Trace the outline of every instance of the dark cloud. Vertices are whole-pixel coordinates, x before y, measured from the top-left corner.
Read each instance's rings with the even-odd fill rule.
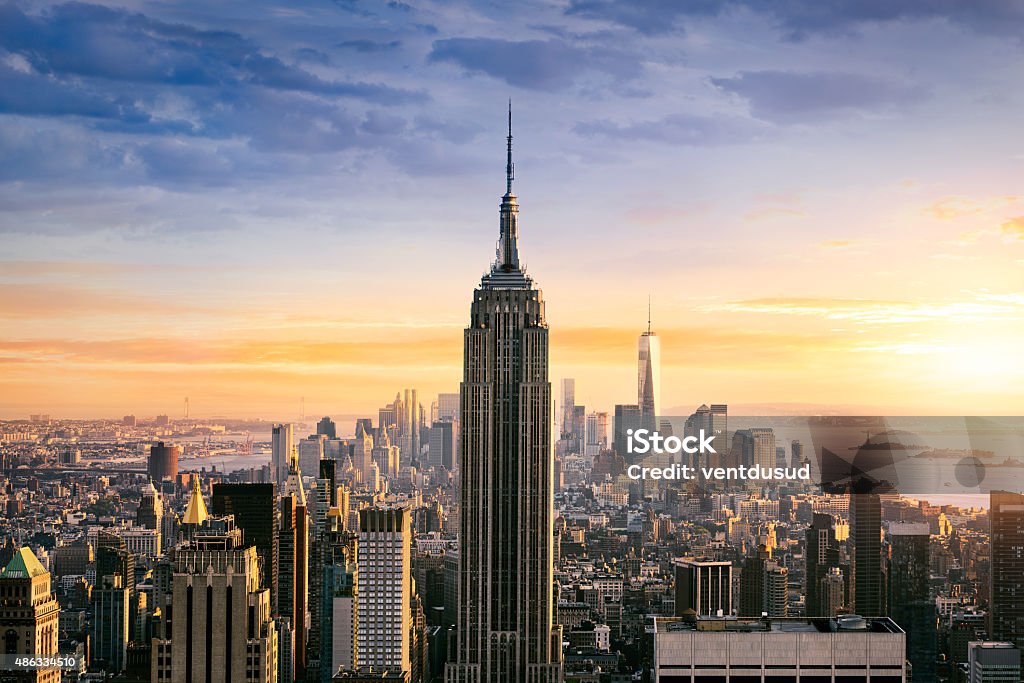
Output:
[[[0,62],[0,112],[4,113],[34,116],[42,115],[57,116],[73,116],[100,119],[110,119],[138,123],[149,121],[151,117],[138,107],[130,97],[96,92],[77,83],[62,84],[34,73],[27,73]]]
[[[449,62],[459,65],[468,72],[483,73],[502,80],[511,85],[527,89],[553,91],[571,86],[589,72],[597,72],[619,80],[628,80],[639,75],[642,67],[638,58],[613,48],[579,47],[560,40],[540,40],[518,41],[484,38],[453,38],[435,41],[429,59],[434,62]]]
[[[79,77],[146,84],[227,88],[243,84],[254,83],[270,88],[364,99],[377,103],[390,104],[424,99],[424,95],[377,84],[325,80],[297,66],[288,64],[237,33],[199,29],[185,24],[163,22],[143,15],[91,4],[69,3],[53,7],[39,15],[28,15],[13,4],[0,5],[0,49],[23,56],[37,72],[58,78]]]
[[[650,0],[643,2],[628,0],[571,0],[567,13],[593,19],[612,22],[648,34],[666,33],[679,28],[687,18],[715,16],[740,9],[768,16],[772,23],[787,39],[798,40],[812,34],[835,34],[852,32],[867,24],[899,21],[942,20],[982,32],[1018,37],[1024,28],[1024,4],[1010,0],[699,0],[683,2],[675,0]]]
[[[760,119],[780,123],[791,123],[819,120],[823,117],[855,113],[869,113],[885,112],[922,101],[927,97],[927,91],[921,87],[858,74],[838,72],[816,72],[802,73],[783,71],[766,70],[742,72],[732,78],[712,78],[711,82],[721,90],[741,97],[748,101],[752,115]]]
[[[744,118],[724,115],[712,115],[706,116],[683,114],[673,114],[660,119],[624,124],[620,124],[605,120],[577,123],[573,131],[584,137],[598,137],[631,142],[653,142],[691,146],[712,146],[747,143],[762,138],[766,132],[764,124]]]
[[[67,3],[30,15],[13,4],[0,4],[0,113],[3,117],[0,155],[5,161],[1,179],[46,180],[61,183],[74,179],[86,185],[101,183],[203,187],[270,178],[279,173],[319,173],[338,164],[324,156],[370,149],[390,156],[392,148],[411,148],[407,119],[381,109],[426,102],[425,95],[380,84],[328,79],[281,59],[272,51],[234,32],[202,29],[183,23],[170,23],[116,9],[84,3]],[[329,61],[327,54],[307,46],[286,52],[303,63]],[[51,120],[38,126],[26,125],[27,117]]]

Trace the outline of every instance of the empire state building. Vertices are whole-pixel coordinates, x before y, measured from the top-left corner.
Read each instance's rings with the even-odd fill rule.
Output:
[[[548,334],[542,294],[525,271],[518,252],[518,203],[512,191],[513,170],[510,110],[506,192],[500,203],[500,232],[496,259],[474,293],[469,324],[464,333],[464,374],[461,386],[461,442],[459,458],[461,482],[460,542],[455,661],[446,670],[446,683],[556,683],[562,680],[561,629],[553,625],[553,462],[551,446],[551,391],[548,373]]]

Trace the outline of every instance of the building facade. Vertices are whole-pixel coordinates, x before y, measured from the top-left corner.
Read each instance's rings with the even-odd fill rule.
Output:
[[[551,388],[548,375],[548,333],[542,294],[523,268],[518,251],[518,203],[513,191],[511,112],[508,140],[507,185],[500,207],[500,235],[495,263],[474,292],[469,325],[464,332],[464,376],[461,384],[460,455],[461,496],[456,658],[445,671],[448,683],[490,683],[494,682],[553,683],[561,680],[561,631],[553,624],[553,480]]]

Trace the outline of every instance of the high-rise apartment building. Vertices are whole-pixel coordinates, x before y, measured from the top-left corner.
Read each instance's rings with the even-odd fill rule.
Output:
[[[495,262],[474,293],[469,322],[464,334],[464,373],[461,388],[460,450],[461,500],[456,660],[448,665],[445,679],[451,683],[497,683],[501,682],[554,683],[561,680],[561,632],[553,621],[553,480],[551,388],[548,375],[548,335],[543,296],[520,262],[517,197],[512,193],[513,166],[510,111],[506,192],[500,204],[500,234]]]
[[[410,606],[412,595],[411,560],[411,523],[409,511],[404,509],[367,508],[359,511],[359,533],[357,545],[358,567],[356,658],[360,669],[371,668],[412,672],[411,636],[413,624]]]

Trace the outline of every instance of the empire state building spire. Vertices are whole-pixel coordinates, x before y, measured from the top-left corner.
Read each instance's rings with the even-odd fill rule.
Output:
[[[500,206],[500,235],[497,250],[497,258],[492,272],[508,273],[522,272],[518,250],[518,206],[516,197],[512,192],[512,182],[514,178],[514,165],[512,159],[511,102],[510,99],[508,115],[507,155],[506,176],[506,192],[502,199]]]
[[[553,553],[554,507],[554,468],[551,439],[551,396],[548,335],[543,294],[520,265],[517,244],[517,202],[512,190],[511,128],[508,135],[507,190],[501,202],[501,234],[494,264],[474,292],[464,336],[463,380],[460,387],[460,502],[459,553],[454,660],[447,663],[445,683],[562,683],[562,628],[554,620],[555,599]]]
[[[508,119],[507,154],[507,161],[506,172],[507,180],[506,195],[512,195],[512,182],[514,179],[514,165],[512,159],[512,134],[511,129],[512,121],[511,100],[509,100]]]

